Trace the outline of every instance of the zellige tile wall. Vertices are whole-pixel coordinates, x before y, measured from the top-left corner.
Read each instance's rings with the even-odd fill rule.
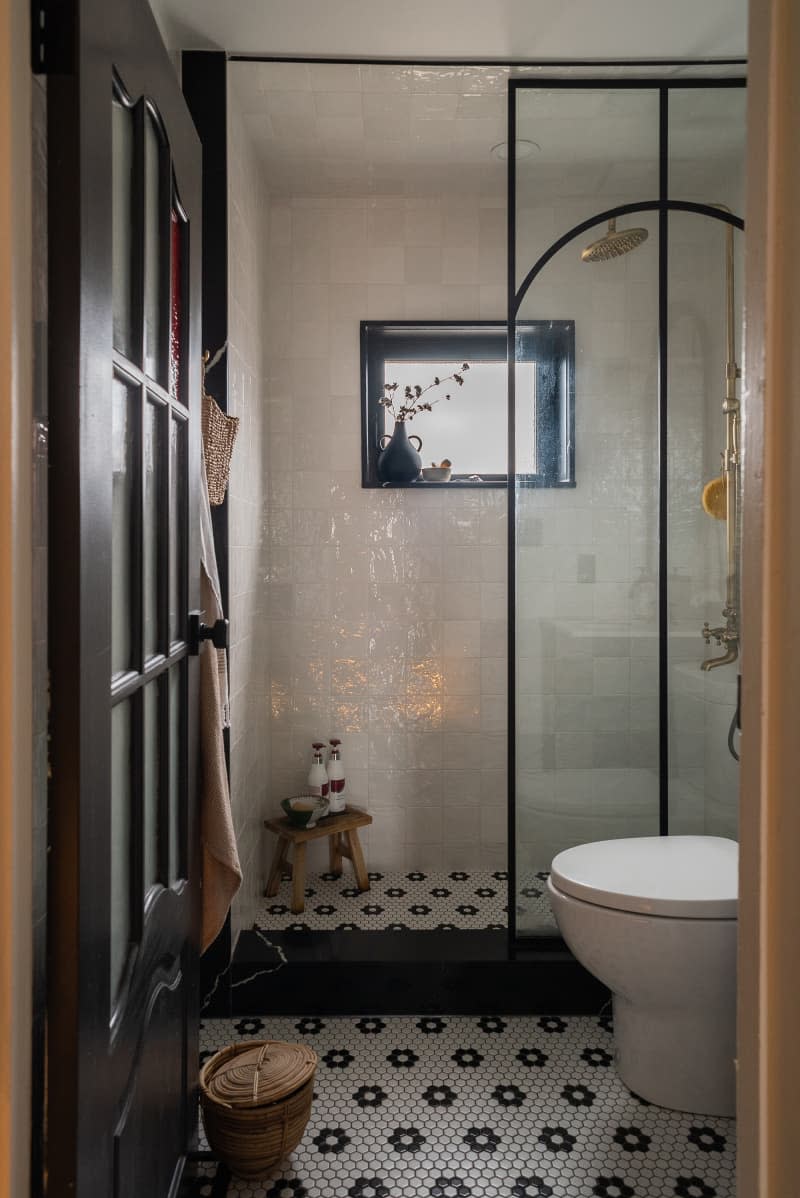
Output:
[[[229,584],[231,723],[231,800],[244,881],[233,907],[233,933],[252,925],[263,888],[262,878],[261,825],[268,795],[270,762],[267,692],[268,686],[269,638],[267,634],[267,589],[269,543],[266,533],[266,504],[269,473],[267,455],[267,408],[265,402],[262,319],[268,286],[264,249],[266,190],[262,173],[242,121],[234,89],[228,91],[229,236],[229,292],[228,411],[241,420],[232,462],[228,499],[229,535]],[[214,393],[214,371],[209,374],[209,392]]]
[[[265,335],[269,418],[269,600],[272,767],[269,806],[305,785],[312,739],[343,738],[348,798],[369,808],[375,822],[364,836],[370,869],[504,867],[506,855],[506,505],[504,491],[459,490],[430,492],[362,490],[360,480],[359,320],[504,318],[505,210],[501,201],[435,197],[414,198],[273,198],[270,205]],[[413,427],[425,439],[422,418]]]

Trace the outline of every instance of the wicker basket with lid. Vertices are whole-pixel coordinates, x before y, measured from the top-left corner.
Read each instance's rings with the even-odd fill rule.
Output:
[[[280,1160],[292,1151],[301,1139],[310,1115],[317,1056],[308,1046],[274,1041],[249,1041],[231,1045],[219,1051],[205,1063],[200,1074],[201,1105],[205,1130],[210,1146],[235,1174],[248,1178],[261,1178]]]

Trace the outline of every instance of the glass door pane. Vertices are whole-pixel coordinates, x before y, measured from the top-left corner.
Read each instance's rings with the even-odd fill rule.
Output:
[[[562,238],[568,238],[536,276],[517,311],[517,329],[527,320],[575,321],[574,485],[531,487],[524,478],[526,413],[518,400],[515,421],[514,549],[516,624],[516,924],[519,935],[557,935],[545,888],[551,861],[560,850],[589,841],[659,833],[658,677],[658,216],[649,210],[618,217],[617,232],[629,232],[628,251],[616,256],[605,219],[570,237],[573,226],[615,206],[658,197],[658,93],[652,90],[530,90],[518,92],[518,152],[534,141],[540,148],[517,162],[516,229],[517,287],[540,257]],[[602,251],[584,261],[582,251],[600,241]],[[515,391],[526,394],[518,364]]]
[[[163,637],[161,604],[162,582],[161,556],[162,530],[166,515],[162,499],[163,477],[163,442],[165,409],[150,396],[145,404],[144,434],[144,453],[143,554],[144,652],[146,659],[161,650]]]
[[[135,260],[134,255],[135,236],[134,219],[134,118],[132,109],[115,100],[112,105],[112,226],[113,248],[112,266],[113,274],[113,347],[130,358],[134,357],[135,334],[134,305]]]
[[[138,607],[134,597],[134,584],[138,524],[136,500],[137,496],[139,403],[139,391],[115,378],[112,387],[112,595],[111,610],[112,632],[111,660],[112,676],[131,669],[138,639],[135,635],[134,623]]]
[[[725,415],[727,349],[726,294],[729,279],[725,264],[728,238],[733,237],[734,255],[730,281],[734,289],[734,362],[741,363],[743,234],[712,218],[692,213],[674,212],[669,221],[669,395],[669,709],[670,731],[670,831],[681,834],[709,834],[737,837],[738,767],[728,748],[728,734],[736,711],[738,660],[704,671],[700,663],[723,656],[726,647],[701,639],[702,625],[725,629],[728,581],[727,520],[711,517],[701,503],[705,486],[721,476],[721,455],[726,443]],[[741,384],[737,380],[734,393],[741,396]],[[737,587],[734,608],[739,608]]]
[[[169,278],[171,258],[170,203],[166,183],[169,157],[150,111],[145,115],[144,142],[144,182],[145,186],[144,223],[144,317],[145,371],[148,377],[163,385],[167,383],[167,354],[170,331]]]
[[[126,700],[112,708],[111,727],[111,828],[110,861],[111,884],[110,889],[110,987],[112,1003],[117,993],[125,965],[132,936],[131,903],[131,860],[135,850],[132,834],[132,773],[134,766],[130,703]]]

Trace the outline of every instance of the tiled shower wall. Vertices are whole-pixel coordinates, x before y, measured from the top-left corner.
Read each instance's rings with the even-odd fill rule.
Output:
[[[262,344],[262,318],[268,285],[264,248],[266,190],[261,171],[241,119],[233,89],[228,98],[229,234],[229,296],[228,411],[241,421],[234,451],[228,497],[229,537],[229,584],[231,724],[231,801],[244,882],[233,908],[233,934],[252,924],[261,889],[260,836],[270,777],[270,743],[267,700],[270,638],[266,635],[268,551],[266,506],[269,471],[267,457],[267,415]],[[208,388],[213,395],[214,372],[209,373]]]
[[[562,250],[535,283],[523,305],[524,317],[576,320],[576,488],[520,492],[517,612],[518,654],[518,758],[517,825],[520,866],[547,869],[554,853],[573,844],[620,836],[655,834],[658,830],[658,327],[657,240],[653,216],[642,212],[634,222],[650,228],[650,239],[624,258],[588,265],[580,261],[579,244]],[[724,525],[710,520],[699,505],[703,482],[717,474],[724,431],[720,405],[724,394],[724,233],[697,217],[674,220],[670,245],[669,565],[670,830],[734,835],[738,773],[725,743],[735,689],[735,668],[704,676],[699,667],[707,652],[699,633],[704,619],[720,624],[725,588]],[[567,202],[559,210],[522,207],[518,220],[519,278],[530,267],[536,246],[574,223]]]
[[[269,216],[266,346],[270,423],[269,600],[272,761],[269,807],[305,784],[311,739],[343,736],[350,798],[370,808],[369,859],[374,868],[503,865],[506,839],[505,497],[499,491],[365,491],[360,488],[358,320],[504,318],[504,206],[438,199],[273,199]],[[577,321],[577,488],[529,492],[521,501],[518,631],[522,668],[519,811],[520,862],[540,868],[567,842],[657,831],[658,758],[656,361],[655,235],[636,255],[591,269],[577,260],[537,287],[535,316]],[[720,600],[720,564],[706,516],[677,519],[698,507],[698,485],[716,451],[716,389],[710,386],[694,398],[698,421],[677,419],[673,435],[676,517],[672,616],[687,636],[673,639],[674,658],[700,663],[699,614]],[[675,787],[674,812],[684,830],[717,830],[706,816],[704,790]],[[679,690],[675,684],[672,761],[692,760]],[[717,361],[714,334],[693,353]],[[681,576],[695,580],[689,605],[680,603]],[[537,232],[557,215],[527,213]],[[692,492],[681,508],[677,488],[685,482]]]
[[[365,837],[370,868],[504,867],[506,854],[506,502],[503,490],[362,490],[360,480],[359,320],[505,318],[505,208],[503,202],[434,198],[271,199],[265,333],[270,430],[269,583],[271,758],[269,808],[305,784],[312,740],[337,735],[343,739],[348,798],[369,808],[375,820]],[[425,441],[424,421],[413,426]]]

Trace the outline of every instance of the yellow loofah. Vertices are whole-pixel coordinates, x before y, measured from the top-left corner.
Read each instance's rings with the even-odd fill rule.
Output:
[[[707,514],[718,520],[725,520],[727,516],[727,506],[726,483],[724,478],[718,477],[707,483],[702,491],[702,505]]]

